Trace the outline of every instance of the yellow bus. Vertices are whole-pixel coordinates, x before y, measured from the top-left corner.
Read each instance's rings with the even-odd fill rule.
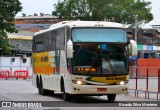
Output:
[[[132,40],[128,42],[126,31],[123,25],[118,23],[111,22],[97,21],[64,21],[53,25],[48,29],[35,33],[33,37],[33,85],[38,88],[39,95],[45,95],[50,93],[54,94],[54,92],[63,92],[63,99],[68,102],[73,96],[80,95],[92,95],[94,96],[105,95],[108,97],[108,101],[115,101],[116,94],[126,94],[128,90],[127,88],[129,68],[129,50],[130,50],[130,55],[137,56],[137,46],[136,42]],[[130,49],[128,48],[130,43]]]

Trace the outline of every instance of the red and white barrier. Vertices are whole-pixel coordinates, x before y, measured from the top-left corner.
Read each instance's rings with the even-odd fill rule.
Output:
[[[10,72],[7,70],[0,70],[0,78],[10,78]]]
[[[14,78],[18,79],[19,78],[24,78],[24,79],[28,78],[28,70],[17,70],[15,71],[14,72]]]

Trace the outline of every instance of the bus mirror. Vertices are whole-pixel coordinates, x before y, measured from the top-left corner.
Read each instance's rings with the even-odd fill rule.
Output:
[[[134,40],[130,40],[129,49],[129,55],[132,56],[137,56],[138,51],[137,48],[137,44]]]
[[[67,43],[67,58],[73,58],[73,42],[69,39]]]

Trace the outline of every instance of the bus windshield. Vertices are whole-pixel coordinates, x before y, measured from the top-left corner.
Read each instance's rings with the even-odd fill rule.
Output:
[[[74,46],[73,66],[73,73],[78,74],[104,74],[127,74],[128,70],[128,62],[127,46],[126,41],[127,43],[126,33],[124,29],[116,28],[73,28],[72,31],[72,38]]]
[[[73,42],[127,42],[126,33],[124,29],[107,28],[106,28],[76,28],[72,30],[72,36]]]
[[[109,75],[114,74],[119,74],[117,75],[124,74],[128,74],[128,59],[127,45],[125,44],[116,44],[98,43],[74,43],[74,47],[73,66],[73,74],[94,74],[98,75],[103,74]]]

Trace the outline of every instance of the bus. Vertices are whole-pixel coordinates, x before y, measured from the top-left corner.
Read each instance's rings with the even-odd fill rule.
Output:
[[[64,101],[69,101],[74,95],[74,97],[78,95],[97,96],[106,95],[109,102],[110,101],[115,101],[116,94],[127,94],[128,89],[127,85],[129,76],[129,56],[137,56],[137,43],[133,40],[128,41],[126,32],[125,27],[121,24],[113,22],[97,21],[64,21],[56,24],[51,25],[48,29],[35,33],[33,37],[33,53],[32,57],[33,63],[33,85],[38,88],[38,91],[40,95],[54,94],[54,92],[62,92]]]

